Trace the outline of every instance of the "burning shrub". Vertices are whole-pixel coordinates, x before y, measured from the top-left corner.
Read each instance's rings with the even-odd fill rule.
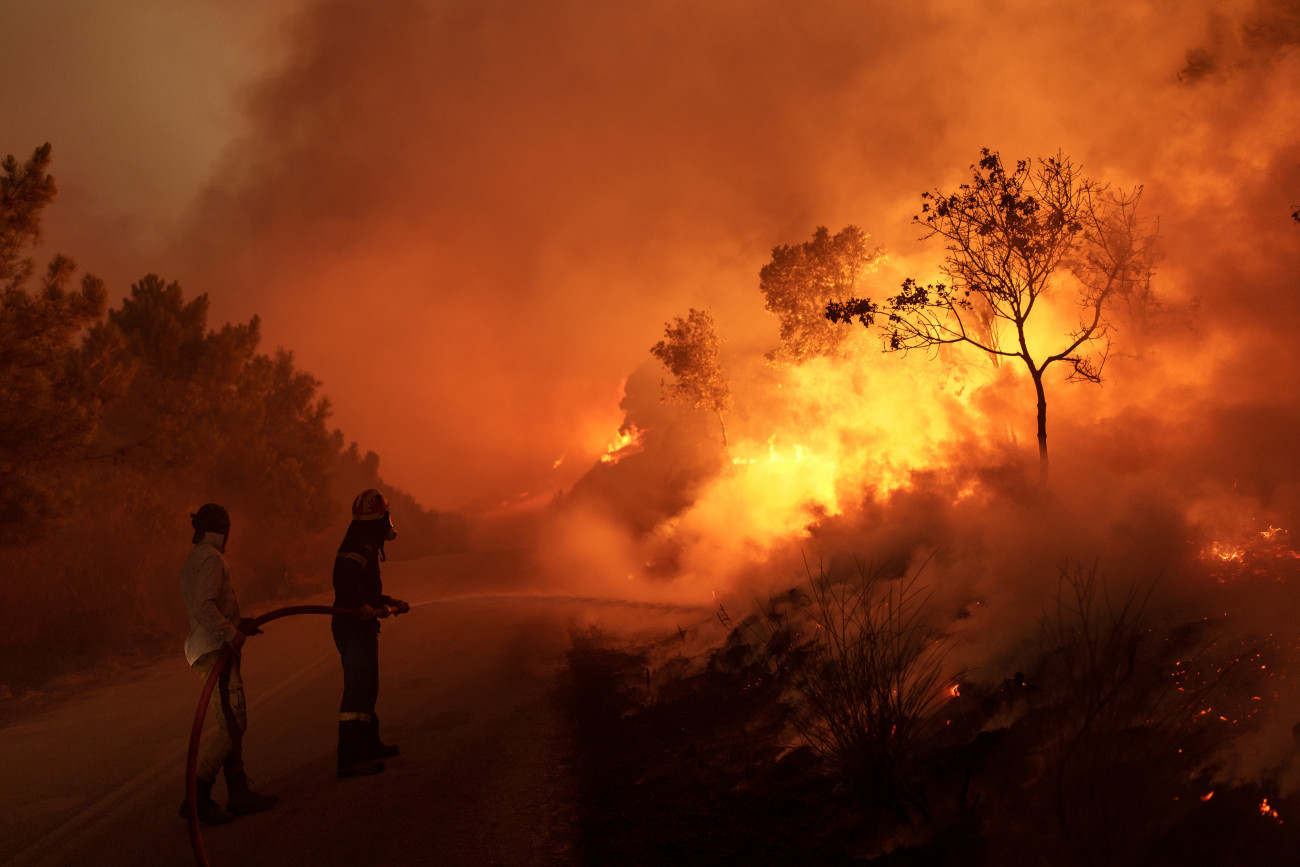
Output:
[[[923,621],[926,597],[916,577],[891,579],[859,562],[856,576],[839,583],[824,569],[811,583],[817,621],[810,664],[799,688],[808,705],[800,720],[801,735],[836,767],[851,786],[876,791],[905,818],[910,807],[926,814],[924,805],[907,786],[908,767],[914,755],[922,722],[941,700],[943,650]]]
[[[1199,710],[1213,682],[1185,692],[1170,672],[1175,666],[1165,653],[1182,653],[1189,638],[1157,632],[1150,606],[1155,581],[1134,585],[1115,598],[1095,567],[1062,569],[1055,611],[1043,617],[1043,683],[1049,686],[1042,752],[1043,784],[1052,791],[1041,803],[1052,803],[1065,848],[1084,864],[1117,864],[1171,825],[1194,799],[1189,784],[1208,758],[1208,743],[1199,737]],[[1161,649],[1155,638],[1166,637]]]

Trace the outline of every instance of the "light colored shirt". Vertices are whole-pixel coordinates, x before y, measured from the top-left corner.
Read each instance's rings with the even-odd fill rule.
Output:
[[[185,653],[190,666],[205,653],[220,649],[223,644],[235,638],[240,617],[239,608],[222,550],[225,538],[223,534],[208,532],[194,546],[181,571],[180,583],[189,618],[190,631],[185,643]]]

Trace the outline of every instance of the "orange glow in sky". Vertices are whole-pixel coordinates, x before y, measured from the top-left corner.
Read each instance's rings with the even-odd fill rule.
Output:
[[[1013,158],[1067,153],[1097,179],[1146,189],[1142,208],[1161,225],[1159,288],[1177,310],[1127,350],[1136,359],[1102,390],[1058,394],[1062,416],[1134,418],[1160,404],[1182,443],[1194,435],[1232,439],[1207,420],[1226,399],[1291,403],[1295,321],[1296,227],[1287,218],[1300,199],[1300,53],[1246,32],[1273,4],[1122,2],[1002,5],[997,13],[955,0],[911,4],[832,2],[754,8],[752,3],[518,3],[510,10],[473,2],[223,4],[222,9],[134,0],[105,11],[57,0],[22,8],[0,38],[8,103],[0,124],[0,150],[22,154],[49,139],[62,192],[50,215],[45,252],[66,251],[120,296],[149,271],[211,296],[214,325],[261,315],[267,349],[290,348],[298,365],[321,380],[346,438],[380,454],[382,475],[434,508],[483,507],[523,492],[564,489],[594,464],[621,423],[620,384],[646,360],[666,321],[692,306],[713,309],[724,339],[724,362],[744,363],[772,346],[776,328],[757,294],[757,274],[774,245],[800,242],[818,225],[859,224],[889,251],[889,266],[871,277],[877,295],[896,288],[900,276],[934,274],[943,253],[909,224],[923,190],[960,183],[983,145]],[[939,390],[910,362],[873,371],[870,399],[836,402],[831,426],[803,426],[796,417],[842,388],[846,371],[807,371],[783,423],[738,425],[734,453],[754,483],[780,459],[803,462],[806,474],[761,485],[805,485],[791,500],[837,508],[836,484],[864,473],[898,486],[909,468],[941,461],[944,444],[967,437],[1028,444],[1033,436],[1014,388]],[[1058,433],[1105,448],[1110,435],[1062,425]],[[1215,61],[1188,72],[1194,48]]]

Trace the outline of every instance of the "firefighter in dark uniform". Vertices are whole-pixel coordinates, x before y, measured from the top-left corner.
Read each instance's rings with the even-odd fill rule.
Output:
[[[369,489],[357,496],[352,505],[352,519],[336,557],[333,572],[334,606],[361,611],[362,618],[336,615],[332,618],[331,630],[342,661],[344,684],[339,716],[337,757],[338,776],[347,777],[378,773],[384,770],[383,759],[396,755],[399,747],[382,743],[378,733],[378,716],[374,713],[379,684],[378,639],[380,628],[377,618],[391,612],[398,614],[409,611],[408,603],[383,594],[379,564],[385,559],[384,544],[396,538],[387,501],[377,490]]]

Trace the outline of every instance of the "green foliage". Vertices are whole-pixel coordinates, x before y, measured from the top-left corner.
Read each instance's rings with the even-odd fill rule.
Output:
[[[831,237],[825,226],[817,227],[811,241],[796,245],[778,246],[773,249],[771,262],[760,270],[760,288],[766,300],[766,309],[777,317],[780,324],[781,347],[768,355],[771,359],[799,363],[815,357],[840,353],[847,336],[845,332],[832,326],[824,316],[828,305],[851,297],[864,274],[873,269],[884,256],[883,247],[869,248],[867,244],[868,234],[856,226],[848,225]]]

